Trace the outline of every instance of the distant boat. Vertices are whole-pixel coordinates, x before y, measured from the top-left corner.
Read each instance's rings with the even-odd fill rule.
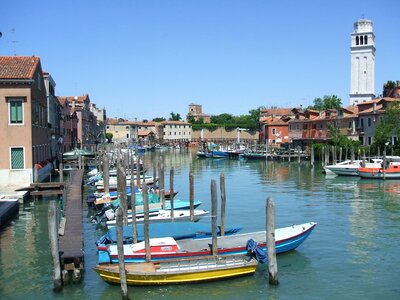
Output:
[[[149,220],[151,223],[168,222],[172,221],[172,210],[160,210],[158,211],[149,213]],[[181,210],[174,210],[174,222],[190,221],[190,210],[185,210],[179,209]],[[208,214],[209,212],[205,210],[193,210],[194,218],[194,222],[200,221],[200,218]],[[136,223],[144,223],[144,213],[140,213],[136,215]],[[115,219],[111,220],[105,222],[108,228],[116,226],[116,220]],[[128,215],[128,224],[131,224],[133,220],[132,215]]]
[[[191,238],[202,238],[212,236],[211,225],[197,222],[171,222],[167,223],[154,223],[149,226],[149,238],[172,237],[176,240],[179,240]],[[96,246],[103,246],[110,244],[117,243],[117,238],[116,227],[112,227],[96,242]],[[133,239],[133,229],[131,225],[123,226],[123,236],[124,244],[132,243]],[[144,240],[144,224],[140,222],[137,226],[137,239],[139,242]],[[224,235],[229,235],[238,233],[243,228],[239,227],[235,227],[225,226]],[[219,225],[217,228],[217,234],[221,236],[221,229]]]
[[[208,158],[228,158],[230,154],[225,151],[213,150],[208,152],[204,155]]]
[[[248,259],[243,255],[238,255],[234,256],[228,256],[192,257],[184,259],[156,262],[129,263],[125,264],[127,285],[153,285],[182,284],[212,281],[225,279],[254,274],[258,264],[257,260],[253,259]],[[120,284],[119,264],[107,264],[105,265],[96,265],[95,270],[104,281],[113,284]]]
[[[358,172],[359,176],[363,178],[380,179],[384,179],[384,173],[386,179],[400,179],[400,165],[398,165],[390,164],[389,166],[384,169],[382,167],[374,168],[369,167],[363,168],[359,168],[357,172]]]

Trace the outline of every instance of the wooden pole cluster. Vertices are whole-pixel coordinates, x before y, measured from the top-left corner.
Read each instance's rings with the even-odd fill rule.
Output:
[[[266,235],[268,258],[268,264],[269,282],[271,285],[275,285],[279,284],[278,277],[278,269],[276,256],[275,241],[275,204],[271,198],[267,198],[266,205],[266,225],[267,229],[266,231]]]

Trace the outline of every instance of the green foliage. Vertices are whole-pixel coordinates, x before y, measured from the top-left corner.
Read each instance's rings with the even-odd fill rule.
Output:
[[[395,83],[395,81],[390,81],[389,79],[383,86],[383,97],[387,97],[391,91],[392,90],[396,88],[400,88],[400,82],[398,79]]]
[[[162,117],[155,117],[157,118],[153,118],[152,121],[157,122],[161,122],[166,121],[166,119]]]
[[[108,142],[111,143],[113,138],[113,134],[111,133],[106,133],[106,137]]]
[[[314,105],[308,107],[307,109],[312,109],[316,110],[321,111],[329,109],[337,109],[341,107],[342,106],[342,102],[340,98],[339,98],[335,95],[325,95],[322,99],[320,98],[315,98],[313,101]]]
[[[375,132],[373,144],[371,145],[371,149],[374,153],[378,153],[378,148],[384,150],[385,144],[389,142],[391,137],[394,136],[400,137],[400,103],[397,102],[392,104],[386,109],[381,122],[379,122]]]
[[[196,124],[204,124],[204,118],[200,117],[197,121],[194,116],[190,115],[189,114],[187,121],[193,125]]]
[[[182,119],[179,113],[170,112],[172,113],[170,113],[171,117],[170,116],[169,120],[174,121],[178,121],[182,120]]]

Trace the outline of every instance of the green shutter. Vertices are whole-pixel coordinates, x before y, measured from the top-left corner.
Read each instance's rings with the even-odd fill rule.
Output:
[[[23,120],[22,115],[23,111],[22,113],[22,102],[18,102],[16,103],[17,105],[17,109],[16,107],[17,113],[17,121],[18,123],[22,123]]]
[[[23,103],[20,101],[10,101],[10,123],[23,123],[23,111],[22,107]]]
[[[11,169],[24,169],[24,152],[23,148],[12,148],[11,151]]]

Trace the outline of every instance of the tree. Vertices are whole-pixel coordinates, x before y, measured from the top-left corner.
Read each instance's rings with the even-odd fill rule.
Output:
[[[321,111],[329,109],[337,109],[341,107],[342,105],[341,99],[339,98],[335,95],[325,95],[322,99],[320,98],[315,98],[313,101],[314,105],[313,106],[309,106],[308,109],[312,109],[316,110]]]
[[[227,124],[232,123],[234,119],[233,115],[227,113],[223,113],[223,114],[211,116],[211,123],[220,124],[218,125],[223,125]]]
[[[372,149],[377,150],[378,148],[383,149],[388,141],[389,142],[392,136],[400,136],[400,102],[395,102],[386,109],[381,121],[378,125],[375,132],[373,145],[371,145]]]
[[[179,113],[170,112],[172,113],[170,113],[171,117],[170,116],[169,120],[174,121],[180,121],[182,119]]]
[[[106,133],[106,138],[109,144],[110,143],[111,143],[113,138],[113,134],[111,133]]]
[[[388,80],[383,86],[383,97],[389,97],[392,91],[397,88],[400,88],[400,82],[399,80],[395,82]]]
[[[152,121],[157,122],[161,122],[167,120],[165,118],[161,117],[155,117],[157,118],[153,118]]]

